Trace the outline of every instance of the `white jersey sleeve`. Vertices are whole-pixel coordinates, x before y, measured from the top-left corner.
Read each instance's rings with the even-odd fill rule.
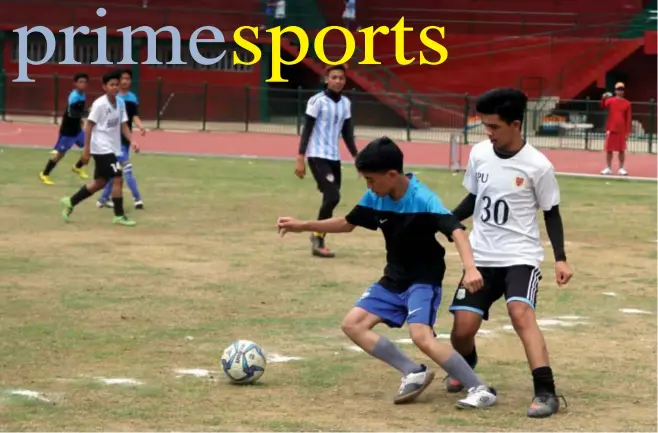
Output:
[[[470,194],[477,195],[477,177],[475,163],[475,159],[472,151],[468,161],[467,166],[462,183],[464,187]]]
[[[533,180],[536,198],[539,207],[544,211],[548,211],[560,203],[560,191],[554,169],[551,165],[549,168],[542,172]]]
[[[316,119],[320,116],[322,105],[320,101],[319,95],[314,95],[316,96],[311,97],[307,103],[307,105],[305,114]]]
[[[129,120],[125,103],[123,100],[120,100],[121,106],[121,123],[127,123]]]
[[[93,103],[90,109],[89,116],[88,114],[87,119],[91,121],[95,124],[98,124],[102,122],[105,111],[101,108],[103,104],[99,103],[99,98],[93,102]]]
[[[342,96],[342,98],[345,102],[345,109],[344,120],[350,119],[352,117],[351,112],[351,101],[346,96]]]

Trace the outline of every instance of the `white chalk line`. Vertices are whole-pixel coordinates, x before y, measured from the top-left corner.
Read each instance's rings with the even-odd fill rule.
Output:
[[[618,310],[620,311],[620,312],[625,314],[646,315],[653,315],[654,313],[649,311],[633,308],[622,308]]]
[[[16,390],[11,390],[6,393],[10,396],[21,397],[31,400],[39,401],[45,403],[53,403],[53,401],[44,394],[39,392],[25,389],[14,389]]]

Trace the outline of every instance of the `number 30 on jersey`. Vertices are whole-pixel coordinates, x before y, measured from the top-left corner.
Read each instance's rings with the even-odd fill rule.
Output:
[[[502,225],[506,224],[509,218],[510,209],[509,206],[505,200],[501,199],[494,201],[488,196],[483,196],[482,199],[484,203],[481,215],[481,220],[484,222],[492,222],[498,225]]]

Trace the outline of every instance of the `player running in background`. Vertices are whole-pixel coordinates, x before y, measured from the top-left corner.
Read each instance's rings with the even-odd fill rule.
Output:
[[[618,153],[618,157],[619,165],[618,174],[627,177],[628,173],[624,166],[625,160],[625,153],[627,145],[627,140],[632,130],[632,120],[631,103],[624,97],[625,87],[624,83],[618,82],[615,86],[615,94],[614,98],[609,92],[604,94],[601,101],[601,106],[604,110],[608,108],[608,115],[605,128],[606,130],[605,142],[606,160],[606,167],[600,173],[606,175],[612,174],[612,163],[614,151]]]
[[[76,73],[73,78],[75,88],[71,91],[68,98],[66,111],[63,114],[60,126],[58,139],[53,151],[44,169],[39,176],[43,184],[50,185],[54,185],[54,183],[50,178],[50,174],[57,164],[75,144],[82,149],[85,140],[82,128],[82,120],[85,114],[86,106],[86,97],[85,92],[88,84],[89,78],[86,73]],[[81,159],[73,166],[72,171],[77,174],[83,179],[87,179],[88,177]]]
[[[354,158],[357,154],[351,112],[351,101],[341,93],[346,83],[345,66],[341,65],[327,66],[325,73],[325,79],[326,89],[310,98],[306,106],[305,124],[302,131],[295,172],[298,177],[303,179],[306,173],[305,157],[322,196],[322,202],[318,217],[319,221],[333,217],[333,212],[339,203],[342,174],[339,141],[341,134],[349,151]],[[326,233],[317,231],[311,235],[312,255],[319,257],[331,258],[336,255],[328,249],[325,244]]]
[[[505,297],[511,322],[524,347],[532,374],[535,395],[527,415],[534,418],[548,417],[560,410],[545,340],[538,326],[535,313],[538,285],[541,278],[540,264],[544,257],[536,211],[543,210],[546,229],[554,251],[556,280],[559,285],[567,284],[573,274],[566,260],[562,219],[559,212],[560,191],[552,164],[541,152],[523,140],[521,130],[527,103],[527,96],[516,89],[494,89],[484,94],[477,100],[476,109],[480,114],[489,139],[475,145],[471,151],[463,183],[469,194],[452,213],[461,221],[473,216],[473,227],[470,238],[476,264],[484,279],[484,287],[475,293],[465,290],[462,282],[457,289],[450,310],[454,314],[451,338],[453,346],[474,369],[477,363],[475,336],[483,321],[488,319],[490,306],[501,297]],[[446,379],[448,392],[459,392],[464,386],[452,375]]]
[[[357,205],[347,216],[315,221],[301,221],[288,217],[278,218],[279,233],[300,232],[346,233],[358,226],[371,230],[381,229],[385,239],[387,262],[382,279],[368,288],[343,320],[342,330],[352,341],[372,356],[381,360],[401,372],[403,376],[394,404],[411,402],[426,389],[435,377],[425,365],[417,364],[400,351],[389,339],[372,331],[375,325],[383,323],[393,328],[400,328],[407,322],[411,338],[416,346],[451,375],[459,378],[469,390],[468,397],[458,401],[457,406],[463,408],[489,407],[496,402],[495,392],[482,382],[463,358],[449,346],[436,340],[433,329],[442,294],[442,282],[445,270],[445,251],[435,236],[439,231],[455,242],[465,268],[464,286],[476,292],[482,285],[482,277],[476,268],[467,236],[458,220],[442,205],[441,200],[412,174],[403,173],[403,154],[397,145],[386,136],[368,144],[358,155],[355,162],[358,171],[367,181],[368,190]]]
[[[128,126],[128,118],[124,101],[117,97],[122,72],[118,71],[105,74],[102,79],[105,95],[100,97],[93,102],[84,128],[85,138],[82,160],[86,165],[92,155],[95,163],[94,180],[88,184],[81,187],[73,196],[61,199],[63,220],[68,221],[74,207],[100,190],[109,182],[113,184],[112,197],[115,216],[112,223],[128,226],[134,226],[135,222],[127,218],[124,212],[122,192],[122,168],[116,156],[121,154],[121,133],[130,141],[131,132]]]
[[[117,97],[125,103],[128,119],[128,126],[132,132],[134,122],[143,137],[147,133],[139,116],[139,103],[135,94],[130,91],[132,80],[132,72],[128,70],[121,71],[120,90]],[[132,164],[129,159],[130,157],[131,143],[129,139],[122,135],[121,142],[121,155],[117,155],[118,160],[122,166],[123,177],[131,192],[134,200],[135,209],[143,209],[144,205],[133,172]],[[113,203],[110,197],[112,190],[112,182],[108,182],[97,202],[97,207],[112,207]],[[134,142],[135,148],[135,153],[139,152],[139,148]]]

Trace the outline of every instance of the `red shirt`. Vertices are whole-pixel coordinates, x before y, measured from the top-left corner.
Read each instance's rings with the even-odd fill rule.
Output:
[[[631,114],[631,104],[626,98],[610,97],[601,101],[601,107],[604,109],[608,108],[608,115],[606,123],[606,131],[627,135],[629,135],[631,131],[631,123],[632,119]]]

